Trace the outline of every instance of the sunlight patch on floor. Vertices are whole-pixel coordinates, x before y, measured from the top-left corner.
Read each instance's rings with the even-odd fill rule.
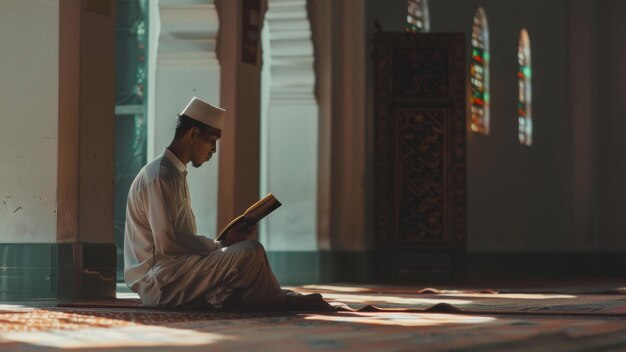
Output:
[[[342,312],[336,315],[309,315],[304,318],[307,320],[315,320],[351,323],[396,326],[436,326],[454,324],[481,324],[493,322],[497,318],[491,317],[444,314],[398,313],[381,313],[349,312]]]
[[[119,299],[138,299],[140,298],[138,294],[133,292],[117,292],[116,294],[116,298]]]
[[[509,299],[527,299],[531,300],[554,299],[574,299],[578,297],[574,295],[554,294],[543,294],[533,293],[529,294],[519,293],[505,293],[493,294],[471,293],[444,293],[437,296],[458,297],[488,298]]]
[[[361,287],[345,286],[323,285],[305,285],[300,288],[312,291],[322,290],[326,291],[343,292],[367,292],[372,290],[369,288]]]
[[[37,309],[33,307],[29,307],[25,305],[15,304],[0,304],[0,311],[11,311],[29,309]]]
[[[32,345],[55,348],[81,349],[86,348],[105,348],[167,346],[196,346],[214,344],[237,338],[213,333],[146,325],[147,326],[131,326],[108,328],[93,328],[73,330],[56,330],[36,332],[17,332],[0,334],[0,339]]]
[[[326,299],[347,303],[374,304],[387,303],[409,305],[429,305],[441,303],[445,303],[453,305],[468,305],[474,302],[470,300],[454,299],[428,298],[414,297],[405,297],[381,295],[346,294],[324,293],[321,295]]]

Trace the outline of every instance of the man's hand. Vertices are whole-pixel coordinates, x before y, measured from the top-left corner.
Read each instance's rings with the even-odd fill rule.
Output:
[[[257,229],[256,223],[252,225],[248,225],[245,221],[240,221],[235,224],[225,235],[225,239],[222,241],[222,245],[225,247],[250,238],[254,235]]]

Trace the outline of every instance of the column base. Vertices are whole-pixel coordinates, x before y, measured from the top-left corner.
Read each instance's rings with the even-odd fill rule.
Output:
[[[0,301],[27,301],[70,300],[115,298],[116,286],[116,246],[112,244],[57,243],[0,243]]]

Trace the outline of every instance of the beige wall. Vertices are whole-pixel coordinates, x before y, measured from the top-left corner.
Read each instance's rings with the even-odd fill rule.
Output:
[[[59,47],[59,1],[37,1],[5,0],[0,3],[0,115],[2,119],[0,130],[0,166],[0,242],[54,242],[56,238],[57,206],[57,160]]]
[[[104,9],[106,14],[95,13],[84,7],[80,0],[52,1],[9,1],[0,2],[0,56],[2,64],[0,75],[0,109],[2,117],[0,162],[3,166],[0,184],[0,241],[7,243],[39,243],[72,242],[112,243],[113,237],[114,40],[114,3]]]

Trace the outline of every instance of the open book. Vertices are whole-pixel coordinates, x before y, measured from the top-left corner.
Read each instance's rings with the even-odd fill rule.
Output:
[[[223,240],[223,236],[237,223],[244,220],[249,225],[255,224],[276,209],[281,206],[281,203],[276,199],[272,193],[270,193],[252,205],[242,214],[235,218],[221,230],[215,240]]]

